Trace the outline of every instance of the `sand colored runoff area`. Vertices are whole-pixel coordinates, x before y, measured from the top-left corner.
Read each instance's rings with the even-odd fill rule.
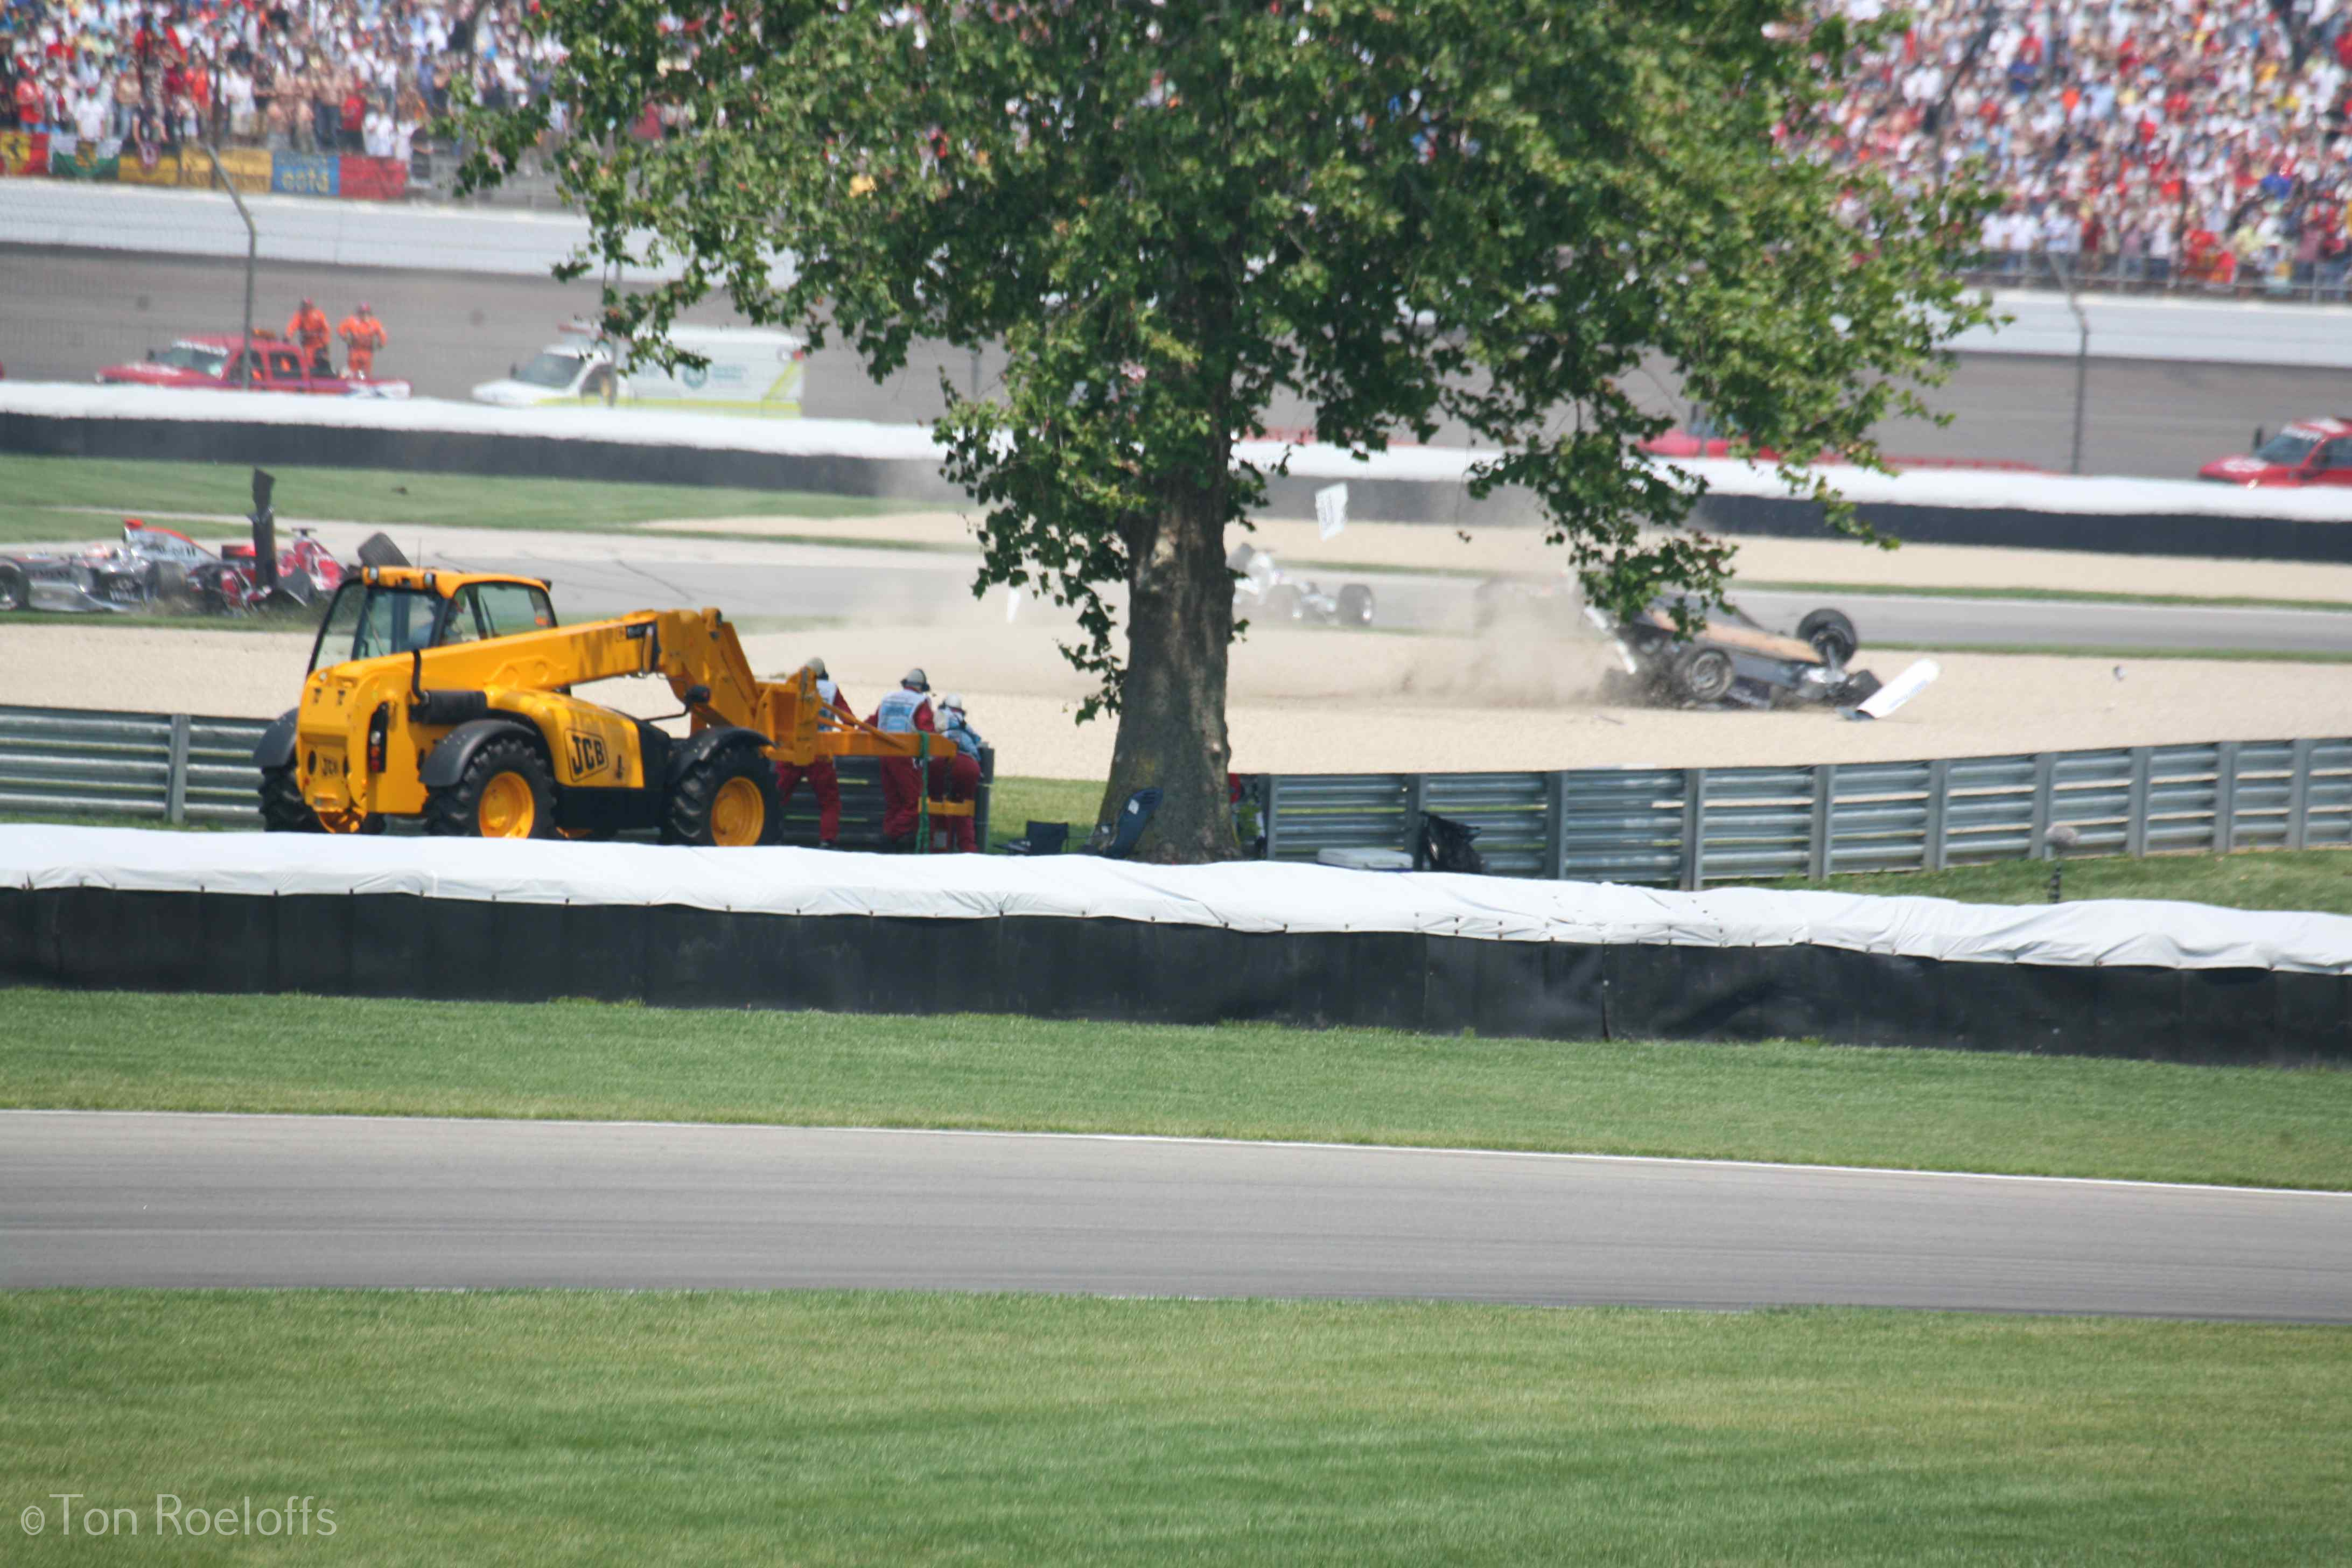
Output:
[[[1873,590],[2015,591],[2138,595],[2200,600],[2261,599],[2352,605],[2352,565],[1922,544],[1885,549],[1849,540],[1793,540],[1756,537],[1738,540],[1734,582],[1822,584]],[[572,532],[405,525],[390,530],[399,546],[420,562],[463,564],[470,558],[608,559],[622,555],[639,563],[739,558],[775,563],[806,561],[969,571],[978,559],[972,513],[928,510],[873,517],[656,520],[620,531]],[[1455,528],[1439,524],[1354,521],[1328,541],[1310,521],[1264,520],[1245,537],[1288,564],[1303,567],[1485,575],[1549,575],[1562,572],[1567,555],[1533,527]],[[207,539],[241,536],[246,520],[229,515],[152,512],[150,519]],[[375,525],[323,520],[315,523],[323,543],[348,561]],[[25,550],[73,547],[75,541],[14,546]]]
[[[1812,763],[2347,733],[2352,727],[2352,665],[1947,654],[1940,680],[1890,721],[1851,723],[1828,711],[1707,712],[1656,710],[1601,701],[1595,696],[1608,646],[1576,630],[1516,625],[1479,637],[1285,628],[1255,630],[1234,649],[1229,716],[1236,770],[1330,773]],[[987,600],[920,625],[882,621],[748,636],[747,650],[760,672],[782,671],[821,654],[863,713],[913,664],[926,667],[938,691],[959,690],[1006,774],[1098,779],[1108,771],[1114,721],[1075,722],[1088,686],[1055,652],[1068,623],[1034,611],[1008,626],[999,594]],[[47,621],[0,627],[0,703],[268,717],[294,704],[310,653],[308,636]],[[600,683],[579,691],[642,717],[677,710],[666,683],[640,679]],[[1865,652],[1863,663],[1888,678],[1917,655]]]
[[[1659,710],[1600,700],[1598,683],[1612,650],[1573,618],[1509,621],[1474,637],[1259,626],[1234,651],[1228,716],[1236,770],[1293,772],[1482,771],[1630,765],[1782,765],[2352,733],[2352,664],[1939,654],[1943,678],[1890,721],[1859,724],[1818,709],[1743,713]],[[1108,771],[1115,721],[1075,721],[1090,685],[1056,651],[1076,629],[1067,613],[1025,599],[1009,620],[1004,590],[981,600],[907,591],[917,580],[968,579],[974,562],[965,518],[944,510],[886,518],[682,522],[621,533],[402,527],[397,542],[430,564],[526,557],[556,564],[558,610],[562,610],[562,561],[625,562],[656,577],[662,562],[861,567],[871,589],[826,626],[749,633],[746,647],[761,673],[784,672],[820,654],[864,713],[914,664],[927,668],[938,691],[961,691],[1005,774],[1099,779]],[[270,717],[296,701],[310,648],[308,635],[105,625],[90,619],[0,624],[0,704]],[[1887,552],[1846,542],[1742,541],[1740,568],[1755,579],[1916,587],[2053,588],[2186,596],[2352,601],[2352,568],[1918,545]],[[1301,563],[1349,561],[1410,571],[1558,571],[1558,552],[1531,529],[1475,531],[1466,543],[1449,528],[1371,522],[1320,542],[1312,524],[1266,523],[1255,537]],[[636,679],[581,688],[583,693],[646,718],[677,710],[666,683]],[[373,528],[344,522],[320,528],[326,544],[348,560]],[[1865,649],[1859,663],[1888,679],[1918,654]],[[902,547],[862,549],[804,542],[812,536]]]
[[[1737,574],[1756,582],[1833,584],[1885,589],[2022,590],[2213,599],[2262,598],[2352,604],[2352,565],[2108,554],[2080,552],[1911,544],[1890,550],[1847,540],[1794,540],[1759,537],[1738,540]],[[1355,521],[1327,541],[1309,521],[1260,521],[1248,539],[1288,563],[1325,568],[1525,574],[1561,572],[1566,555],[1533,527],[1482,528],[1459,531],[1446,525]],[[683,520],[644,524],[647,532],[728,534],[752,541],[811,536],[976,552],[969,516],[949,510],[866,518]]]

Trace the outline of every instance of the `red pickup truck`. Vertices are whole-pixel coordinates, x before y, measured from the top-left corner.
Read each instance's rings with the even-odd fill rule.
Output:
[[[2199,469],[2200,479],[2252,488],[2295,486],[2352,486],[2352,419],[2321,417],[2294,421],[2265,442],[2258,430],[2252,453],[2226,457],[2205,464]]]
[[[281,339],[257,331],[249,343],[236,334],[191,336],[180,339],[168,349],[151,352],[146,361],[108,366],[96,373],[99,384],[221,390],[237,390],[236,359],[242,347],[249,364],[249,391],[404,399],[412,394],[408,381],[311,374],[299,349]]]

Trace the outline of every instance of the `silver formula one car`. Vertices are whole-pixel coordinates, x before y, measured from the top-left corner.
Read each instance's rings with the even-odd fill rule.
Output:
[[[1282,571],[1272,553],[1245,543],[1236,545],[1228,557],[1228,568],[1240,574],[1235,582],[1234,616],[1273,622],[1294,622],[1346,626],[1365,626],[1373,624],[1375,599],[1370,585],[1350,583],[1328,591],[1314,580],[1294,577]]]

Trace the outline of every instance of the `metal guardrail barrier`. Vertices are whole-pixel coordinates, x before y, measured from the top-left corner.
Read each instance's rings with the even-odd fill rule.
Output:
[[[0,812],[53,815],[115,816],[257,828],[259,773],[250,758],[268,720],[0,706]],[[880,845],[881,795],[876,766],[869,759],[847,759],[838,764],[843,805],[843,842],[854,847]],[[803,785],[786,808],[781,829],[784,843],[814,844],[818,831],[813,786]],[[993,779],[993,750],[984,750],[975,822],[976,837],[985,846]]]
[[[1322,848],[1405,848],[1423,812],[1477,826],[1480,853],[1493,874],[1681,886],[1858,871],[1924,869],[2048,857],[2053,827],[2071,826],[2076,853],[2129,855],[2352,845],[2352,739],[2297,739],[1780,768],[1603,769],[1514,773],[1261,775],[1255,784],[1266,858],[1312,861]],[[258,775],[249,758],[265,720],[0,706],[0,812],[113,816],[256,826]],[[877,830],[879,795],[869,768],[842,763],[845,842]],[[814,802],[804,788],[786,809],[785,840],[814,842]],[[978,831],[984,837],[993,757],[987,758]]]
[[[170,823],[211,822],[258,826],[257,774],[250,755],[268,722],[260,720],[0,706],[0,811],[113,815],[162,819]]]
[[[1266,858],[1312,861],[1323,848],[1408,848],[1413,826],[1425,811],[1478,826],[1477,848],[1493,874],[1699,887],[1707,883],[1883,870],[1916,870],[2049,857],[2054,826],[2074,829],[2073,853],[2121,855],[2352,845],[2352,739],[2302,739],[1780,768],[1643,769],[1448,774],[1264,775],[1257,795]]]

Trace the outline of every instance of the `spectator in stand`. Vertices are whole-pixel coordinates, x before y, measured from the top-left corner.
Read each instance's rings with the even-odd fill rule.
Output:
[[[77,139],[95,144],[105,137],[110,113],[110,106],[102,93],[91,87],[79,92],[74,101],[72,116]]]
[[[134,70],[125,69],[118,72],[113,83],[112,97],[112,117],[109,134],[119,142],[130,139],[134,130],[142,97],[139,77]]]
[[[1832,163],[1875,163],[1899,184],[1923,184],[1971,159],[2011,201],[2042,208],[2068,203],[2081,225],[2072,244],[2038,235],[2042,248],[2080,254],[2085,269],[2125,257],[2124,238],[2137,228],[2146,277],[2169,276],[2175,257],[2202,281],[2255,274],[2301,276],[2302,258],[2293,216],[2306,199],[2340,195],[2352,146],[2352,6],[2260,0],[2062,0],[1987,5],[1987,0],[1917,0],[1878,58],[1865,61],[1804,137],[1818,156]],[[2009,258],[2023,247],[1997,243],[1989,223],[1983,248]],[[1814,0],[1818,9],[1860,14],[1853,0]],[[2191,250],[2186,237],[2201,228],[2213,237]]]
[[[26,70],[18,76],[13,91],[16,128],[26,132],[37,132],[46,129],[46,97],[37,70]]]
[[[254,77],[240,60],[233,62],[222,76],[222,94],[226,115],[227,138],[238,143],[249,143],[256,140],[257,106]]]
[[[314,147],[320,153],[331,153],[338,150],[342,113],[341,95],[332,71],[321,63],[310,73],[309,92],[311,110],[311,135]]]

